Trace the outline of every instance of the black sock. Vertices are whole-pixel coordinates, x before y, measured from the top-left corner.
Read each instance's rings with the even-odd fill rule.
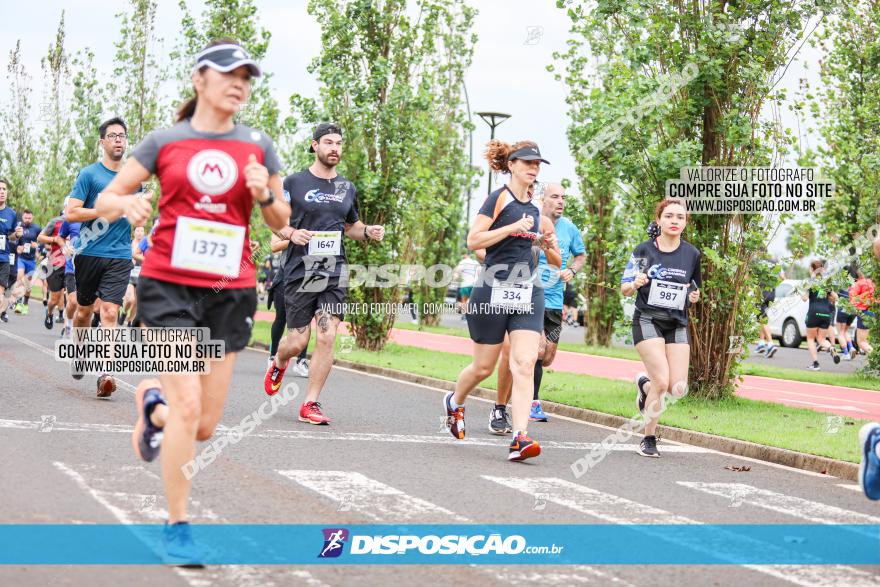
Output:
[[[30,295],[31,294],[26,294],[24,297],[24,304],[26,305],[29,303]]]
[[[94,329],[95,328],[100,324],[100,317],[98,313],[93,313],[93,316],[91,325]]]
[[[539,398],[539,394],[543,373],[542,360],[537,360],[535,366],[533,379],[534,385],[533,401],[537,401]]]
[[[307,348],[306,346],[299,354],[297,358],[299,362],[300,361],[307,359]]]

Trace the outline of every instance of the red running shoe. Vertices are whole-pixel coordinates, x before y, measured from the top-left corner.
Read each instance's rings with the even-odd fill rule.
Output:
[[[287,367],[282,368],[277,365],[275,358],[269,365],[269,366],[264,379],[264,390],[266,394],[271,396],[277,393],[280,389],[285,371]]]
[[[540,445],[523,433],[521,431],[511,443],[509,450],[508,460],[513,461],[522,461],[526,459],[536,457],[540,455],[541,451]]]
[[[299,421],[317,425],[328,425],[331,421],[322,413],[320,402],[306,402],[301,405],[299,416]]]
[[[97,398],[106,398],[111,396],[116,389],[116,383],[112,375],[104,373],[97,379]]]

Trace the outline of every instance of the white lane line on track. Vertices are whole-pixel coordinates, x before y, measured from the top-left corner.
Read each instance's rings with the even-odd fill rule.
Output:
[[[279,474],[339,504],[340,511],[352,511],[381,523],[414,522],[430,522],[447,523],[451,521],[462,523],[470,522],[466,517],[458,515],[447,509],[370,478],[360,473],[349,471],[277,470]]]
[[[832,409],[852,411],[866,414],[870,412],[863,409],[852,406],[826,404],[822,404],[808,401],[793,399],[786,399],[783,401],[790,403],[794,403],[812,406],[817,408]]]
[[[0,330],[0,335],[2,335],[12,339],[33,349],[55,358],[54,349],[47,348],[26,338],[17,335],[5,330]],[[133,394],[136,386],[124,381],[117,376],[115,378],[117,385],[123,388]],[[58,362],[63,364],[60,360]]]
[[[65,463],[53,462],[54,466],[111,513],[122,525],[150,524],[167,519],[167,512],[156,505],[162,497],[136,494],[113,490],[113,486],[118,486],[125,481],[146,481],[155,487],[159,482],[158,476],[142,467],[110,467],[103,474],[97,465],[80,465],[75,468]],[[292,578],[312,587],[329,587],[310,573],[302,570],[280,571],[274,566],[261,567],[250,565],[221,565],[198,569],[170,567],[192,587],[205,587],[219,585],[251,587],[277,587],[290,585]],[[191,521],[201,523],[227,523],[223,519],[196,501],[190,500]],[[281,581],[276,583],[273,576]],[[131,479],[139,475],[141,479]]]
[[[668,447],[667,442],[671,445],[686,446],[697,448],[708,453],[778,469],[820,478],[835,478],[825,474],[796,468],[763,460],[727,453],[720,451],[664,440],[664,446]],[[359,370],[335,366],[333,368],[356,374],[366,375],[403,385],[418,387],[441,393],[448,393],[444,390],[421,384],[408,382],[381,375],[363,372]],[[585,421],[561,415],[554,414],[551,418],[568,421],[580,425],[612,431],[616,431],[618,428]],[[494,404],[492,400],[472,396],[468,399]],[[259,353],[266,353],[268,352],[256,349],[247,349]]]
[[[469,519],[431,502],[408,494],[396,488],[375,480],[360,473],[351,471],[297,470],[276,470],[279,474],[337,504],[340,512],[352,512],[379,523],[472,523]],[[601,579],[600,584],[612,584],[629,586],[630,584],[590,566],[580,565],[562,568],[542,567],[540,573],[524,573],[519,565],[513,567],[503,566],[484,567],[476,565],[471,568],[494,579],[512,585],[535,584],[533,580],[540,579],[540,584],[567,586],[588,582],[592,579]]]
[[[880,524],[880,517],[860,513],[833,506],[740,483],[711,483],[678,481],[679,485],[730,500],[731,503],[738,502],[759,507],[776,512],[796,517],[809,522],[823,524]],[[872,537],[877,533],[871,533]]]
[[[859,492],[863,491],[859,485],[843,484],[838,484],[835,486],[855,491]]]
[[[447,434],[429,435],[408,435],[373,433],[348,433],[320,432],[308,430],[266,430],[261,432],[252,432],[248,437],[265,439],[316,440],[359,442],[377,442],[477,446],[508,447],[508,440],[476,439],[455,440]],[[133,427],[124,425],[58,422],[53,422],[51,431],[85,432],[132,433]],[[553,448],[565,450],[580,450],[589,451],[602,446],[598,443],[559,442],[550,441],[542,443],[543,448]],[[15,429],[40,430],[45,424],[40,421],[0,419],[0,429]],[[706,453],[706,449],[688,446],[667,446],[665,452],[673,453]],[[606,447],[613,451],[631,452],[635,450],[635,444],[615,444]],[[218,426],[214,435],[231,435],[231,429],[224,426]]]
[[[598,491],[558,478],[526,478],[485,476],[483,478],[503,486],[512,488],[532,496],[541,495],[542,499],[608,522],[618,524],[702,524],[695,520],[617,496]],[[804,587],[829,587],[843,585],[850,587],[868,587],[877,585],[877,576],[853,567],[841,565],[740,565],[746,568]],[[658,539],[682,545],[697,552],[702,552],[723,560],[727,557],[733,544],[742,544],[742,539],[733,532],[717,531],[717,542],[707,543],[704,538],[697,540],[682,536],[671,536],[644,526],[637,526],[639,531],[651,537],[652,541]],[[771,544],[751,539],[750,551],[774,552],[778,548]]]

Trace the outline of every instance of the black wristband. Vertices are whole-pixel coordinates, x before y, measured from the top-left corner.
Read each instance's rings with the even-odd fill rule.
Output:
[[[274,194],[271,190],[267,190],[269,191],[269,198],[264,201],[260,201],[259,203],[260,209],[265,208],[273,204],[275,200],[275,198]]]

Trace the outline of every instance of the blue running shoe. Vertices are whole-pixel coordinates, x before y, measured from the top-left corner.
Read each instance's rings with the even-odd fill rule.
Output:
[[[159,453],[163,434],[163,430],[153,425],[150,416],[155,406],[160,404],[167,405],[158,388],[143,389],[139,387],[136,391],[135,397],[138,415],[138,419],[134,428],[132,436],[132,446],[140,458],[148,462],[153,461]]]
[[[880,457],[877,452],[880,444],[880,423],[874,422],[865,424],[860,430],[859,438],[861,453],[861,458],[859,472],[859,484],[868,499],[873,500],[880,500]]]
[[[539,400],[536,400],[531,403],[530,418],[529,416],[530,421],[540,422],[544,422],[548,421],[548,417],[546,413],[542,410],[541,404]]]
[[[190,526],[188,522],[179,522],[170,525],[166,522],[163,533],[163,539],[165,554],[163,561],[167,564],[192,568],[204,567],[205,553],[193,540]]]

